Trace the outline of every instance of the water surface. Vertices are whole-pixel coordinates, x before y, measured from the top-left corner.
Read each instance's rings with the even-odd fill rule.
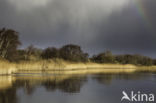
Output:
[[[156,75],[152,73],[137,73],[125,74],[119,73],[121,74],[94,74],[78,75],[48,74],[39,74],[35,75],[31,74],[20,75],[8,76],[0,76],[0,103],[121,103],[122,92],[123,90],[129,93],[132,91],[136,92],[139,91],[142,93],[152,93],[156,94]],[[124,103],[129,103],[126,101],[124,101]],[[136,102],[139,103],[143,103],[141,102]]]

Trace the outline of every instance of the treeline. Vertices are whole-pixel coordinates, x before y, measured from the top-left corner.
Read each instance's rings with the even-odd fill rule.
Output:
[[[58,58],[61,59],[63,59],[67,61],[80,62],[87,62],[104,63],[123,64],[145,65],[148,66],[152,65],[156,65],[156,60],[145,56],[139,55],[132,55],[128,54],[124,55],[114,55],[110,52],[112,51],[108,51],[89,57],[88,53],[83,52],[83,51],[80,46],[72,44],[65,45],[60,48],[53,47],[49,47],[45,49],[41,49],[37,48],[32,45],[31,45],[24,49],[18,49],[18,45],[19,47],[21,45],[21,41],[20,43],[18,32],[15,31],[10,29],[1,29],[0,32],[0,58],[8,60],[12,62],[25,61],[39,60],[43,59],[47,60],[52,59],[54,60]]]
[[[60,48],[50,47],[47,48],[43,50],[35,47],[32,45],[31,45],[24,49],[18,49],[18,45],[19,46],[21,45],[21,41],[20,43],[18,32],[15,31],[10,29],[5,29],[5,28],[0,30],[0,58],[2,59],[6,59],[10,61],[14,61],[31,60],[50,59],[54,59],[59,58],[70,61],[79,62],[87,62],[88,60],[88,54],[83,52],[80,46],[71,44],[67,45],[64,46]]]
[[[122,55],[114,55],[110,52],[112,51],[106,51],[106,52],[98,54],[99,55],[94,55],[91,59],[91,61],[99,63],[111,63],[126,64],[130,64],[139,65],[143,65],[147,66],[156,65],[156,61],[155,59],[151,59],[150,57],[143,56],[138,54],[132,55],[128,54]]]
[[[56,59],[58,58],[63,59],[68,61],[79,62],[87,62],[88,60],[88,54],[83,52],[80,47],[81,46],[70,44],[68,45],[66,45],[60,48],[50,47],[47,48],[43,50],[41,49],[36,48],[32,45],[25,49],[21,50],[17,50],[18,54],[17,56],[19,60],[38,60],[43,59],[47,60],[52,59]]]

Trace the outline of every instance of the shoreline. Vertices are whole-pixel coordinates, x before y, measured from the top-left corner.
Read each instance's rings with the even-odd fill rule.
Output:
[[[57,61],[50,60],[48,61],[31,61],[16,63],[12,63],[5,61],[0,61],[0,75],[8,75],[20,73],[31,73],[35,72],[46,73],[50,72],[63,73],[63,72],[67,74],[72,74],[72,73],[76,74],[76,73],[80,74],[89,73],[120,73],[124,72],[129,73],[139,71],[143,72],[147,71],[152,72],[156,72],[156,66],[137,66],[130,64],[124,64],[126,65],[120,64],[104,64],[90,63],[92,62],[86,63],[79,63],[69,62],[61,60]]]

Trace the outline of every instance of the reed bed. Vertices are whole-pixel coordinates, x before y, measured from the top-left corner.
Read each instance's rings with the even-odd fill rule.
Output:
[[[0,75],[4,75],[2,74],[7,75],[8,75],[13,73],[17,71],[16,64],[15,63],[11,63],[7,61],[2,60],[4,61],[0,60]]]
[[[78,63],[66,61],[59,59],[55,59],[57,60],[48,60],[30,61],[22,61],[18,63],[11,63],[7,61],[0,61],[0,75],[4,75],[16,73],[23,72],[23,71],[31,73],[31,72],[36,71],[44,72],[51,71],[66,71],[70,73],[70,72],[74,71],[74,72],[76,71],[81,73],[86,72],[124,72],[141,71],[146,71],[144,70],[152,71],[156,71],[156,66],[148,66],[150,67],[144,66],[137,66],[129,64],[124,65],[120,64],[100,64],[88,62],[89,63]]]

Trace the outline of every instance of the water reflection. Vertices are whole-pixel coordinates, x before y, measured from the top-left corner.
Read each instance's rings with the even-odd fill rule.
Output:
[[[72,93],[76,93],[80,92],[81,87],[82,87],[86,80],[86,76],[80,76],[76,77],[68,78],[60,82],[57,82],[55,79],[54,81],[48,80],[42,83],[43,86],[49,91],[53,91],[58,89],[62,91],[63,92]]]
[[[111,84],[113,80],[117,79],[122,80],[134,80],[145,79],[149,77],[149,74],[147,75],[139,73],[131,73],[127,74],[123,73],[125,74],[120,73],[118,74],[96,74],[92,76],[93,79],[98,81],[98,82],[102,84],[109,85]]]
[[[16,92],[16,88],[11,88],[4,90],[0,91],[0,103],[18,103],[17,100]]]
[[[15,79],[11,76],[0,76],[0,103],[17,103],[16,89],[13,85]]]
[[[61,93],[74,93],[81,94],[82,91],[81,90],[83,87],[84,86],[88,88],[92,88],[90,86],[96,85],[95,89],[96,88],[99,88],[97,83],[105,85],[100,88],[104,89],[104,86],[111,86],[113,82],[114,84],[116,81],[118,85],[124,85],[124,81],[128,81],[145,80],[151,78],[151,77],[155,79],[151,74],[146,75],[141,73],[135,73],[131,74],[103,74],[85,75],[47,75],[49,76],[41,75],[33,76],[29,75],[19,76],[18,75],[12,76],[0,76],[0,103],[20,103],[22,102],[18,101],[22,99],[17,95],[17,91],[21,89],[23,90],[22,94],[27,95],[31,95],[35,94],[38,90],[38,88],[43,88],[48,92],[55,93],[53,94],[54,96],[57,90]],[[95,95],[97,95],[100,97],[101,94],[99,93]],[[60,98],[62,97],[58,98],[56,99],[62,99]],[[118,83],[120,81],[121,84]],[[92,81],[91,83],[89,82]]]

